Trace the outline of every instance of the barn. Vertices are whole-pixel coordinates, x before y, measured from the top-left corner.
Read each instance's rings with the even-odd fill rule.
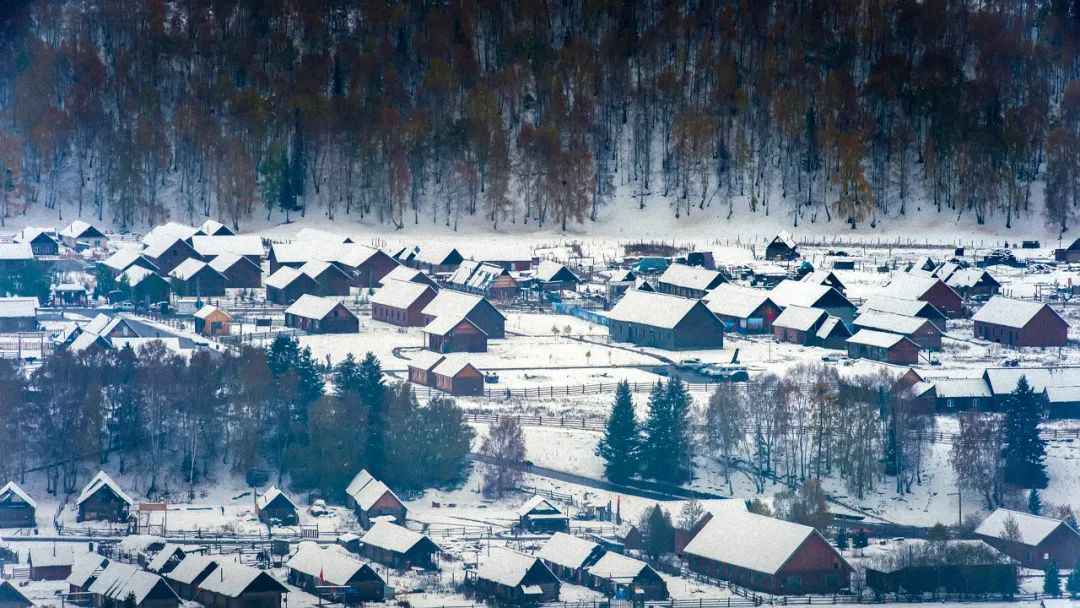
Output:
[[[279,608],[283,605],[282,596],[290,591],[285,586],[268,573],[248,565],[220,559],[211,563],[214,565],[207,575],[202,577],[195,589],[195,595],[193,599],[207,608]]]
[[[359,329],[359,318],[339,301],[328,298],[304,294],[285,310],[285,322],[286,326],[304,330],[310,333],[357,333]]]
[[[338,587],[329,595],[346,603],[365,601],[381,601],[384,596],[385,582],[369,565],[356,559],[343,548],[335,545],[321,546],[314,542],[306,541],[300,543],[296,552],[287,562],[288,582],[315,595],[318,587]]]
[[[173,292],[180,297],[216,297],[225,295],[226,277],[199,259],[190,258],[177,265],[169,274]]]
[[[36,528],[36,502],[17,484],[13,481],[8,481],[0,490],[0,528]]]
[[[1000,296],[994,296],[973,315],[975,337],[1013,347],[1050,347],[1065,346],[1068,342],[1068,331],[1069,325],[1049,304],[1011,299]]]
[[[425,283],[388,279],[384,279],[382,287],[378,289],[371,299],[372,319],[401,326],[412,327],[421,327],[427,324],[422,314],[423,309],[436,297],[436,289]]]
[[[0,297],[0,332],[32,332],[38,330],[38,313],[39,303],[37,297],[12,296],[14,297]]]
[[[323,261],[308,261],[298,270],[313,279],[317,285],[316,295],[323,296],[349,296],[351,281],[351,276],[335,263]]]
[[[443,289],[421,310],[428,324],[438,317],[446,316],[457,320],[465,317],[481,329],[488,339],[501,339],[505,337],[505,317],[490,301],[483,297],[475,294],[469,294],[449,289]]]
[[[721,517],[712,517],[684,549],[683,554],[693,571],[712,577],[722,579],[753,590],[777,594],[835,593],[848,587],[853,570],[836,549],[817,531],[812,527],[747,512],[732,511]]]
[[[815,343],[817,332],[829,317],[828,312],[823,309],[793,305],[788,305],[773,322],[772,327],[773,336],[779,342],[786,342],[805,345],[811,345]]]
[[[283,266],[268,277],[265,283],[267,301],[281,305],[289,305],[295,302],[304,295],[313,295],[317,294],[319,287],[315,280],[310,276],[291,266]]]
[[[725,276],[717,271],[698,266],[690,266],[682,264],[671,264],[657,280],[657,292],[689,298],[704,298],[709,291],[726,282]]]
[[[607,314],[611,338],[615,342],[627,342],[642,346],[650,346],[669,350],[692,349],[721,349],[724,343],[724,323],[700,300],[630,289]]]
[[[668,599],[668,589],[664,580],[648,563],[614,552],[606,552],[596,563],[587,568],[587,578],[589,586],[599,590],[611,597],[627,598],[637,602],[648,601],[660,601]]]
[[[998,508],[985,519],[975,530],[976,537],[1016,560],[1026,568],[1043,569],[1052,560],[1062,568],[1077,564],[1080,559],[1080,533],[1061,520],[1003,508]],[[1012,539],[1007,531],[1012,527],[1014,522],[1018,535]]]
[[[765,254],[765,259],[772,261],[780,261],[793,260],[799,257],[798,247],[791,234],[786,231],[780,231],[769,243],[766,247]]]
[[[117,522],[123,522],[127,521],[130,509],[135,503],[106,472],[100,470],[83,489],[76,501],[76,506],[78,511],[77,522],[99,520]]]
[[[194,236],[202,234],[199,228],[181,223],[171,221],[164,224],[155,226],[148,233],[144,235],[141,241],[146,247],[161,243],[168,243],[175,239],[180,239],[190,244]]]
[[[848,354],[850,358],[864,358],[893,364],[912,365],[918,364],[919,346],[903,335],[866,329],[860,329],[847,340]]]
[[[407,510],[404,504],[391,489],[382,482],[376,479],[366,470],[361,470],[351,481],[346,490],[346,503],[354,510],[361,525],[369,528],[378,519],[384,520],[389,519],[395,522],[403,523],[406,519]]]
[[[941,350],[942,335],[940,329],[927,319],[871,310],[862,313],[853,321],[852,326],[857,329],[868,329],[899,334],[911,339],[922,349],[929,350]]]
[[[362,554],[370,560],[401,570],[416,568],[431,570],[437,568],[434,559],[441,549],[427,536],[387,521],[378,521],[362,537]]]
[[[262,286],[262,272],[259,265],[245,257],[229,253],[224,253],[214,257],[209,263],[210,267],[225,277],[225,288],[230,289],[254,289]]]
[[[296,525],[299,521],[298,511],[294,502],[281,490],[275,486],[271,486],[263,494],[256,498],[255,506],[260,521],[267,524],[286,525]]]
[[[936,308],[950,318],[956,318],[965,316],[966,310],[962,299],[959,294],[940,279],[930,276],[922,276],[910,273],[897,273],[886,286],[883,293],[889,296],[903,299],[923,301],[931,303]]]
[[[446,281],[446,286],[455,290],[483,295],[491,300],[505,302],[515,300],[519,295],[520,289],[516,280],[509,271],[501,266],[468,260],[464,260]]]
[[[231,332],[231,326],[232,316],[222,309],[216,306],[210,305],[205,305],[194,314],[194,320],[195,332],[201,335],[209,337],[222,336],[228,336]]]
[[[117,278],[122,290],[126,287],[127,295],[133,303],[140,303],[146,305],[169,300],[171,289],[171,283],[155,271],[149,270],[139,265],[132,265],[122,272]]]
[[[426,339],[426,346],[428,350],[438,353],[471,352],[486,352],[488,335],[480,327],[467,316],[461,316],[446,314],[437,317],[422,329]]]
[[[946,329],[947,316],[929,302],[899,298],[883,295],[873,295],[866,299],[859,310],[863,312],[870,310],[907,316],[923,318],[929,320],[942,330]]]
[[[482,556],[475,575],[475,591],[478,596],[491,599],[497,603],[520,604],[557,601],[559,597],[560,581],[540,559],[501,547],[491,547],[489,555]]]
[[[855,315],[856,307],[842,294],[831,286],[785,279],[770,290],[769,295],[773,302],[782,308],[794,305],[809,308],[816,308],[823,309],[831,315],[842,319],[846,322],[851,322]]]

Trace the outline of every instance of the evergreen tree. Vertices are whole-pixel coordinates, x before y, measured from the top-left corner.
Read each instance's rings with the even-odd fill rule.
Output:
[[[669,514],[658,504],[645,512],[639,526],[644,538],[644,545],[643,549],[646,554],[655,559],[674,550],[674,541],[675,531]]]
[[[857,549],[862,549],[867,547],[869,543],[869,540],[865,530],[859,528],[853,536],[852,541],[853,547]]]
[[[1078,560],[1066,581],[1066,590],[1073,599],[1080,597],[1080,560]]]
[[[848,549],[850,543],[849,542],[848,534],[846,528],[840,527],[837,532],[836,539],[836,547],[841,550],[845,550]]]
[[[386,389],[379,360],[369,351],[359,365],[357,381],[357,390],[361,400],[366,409],[368,432],[365,442],[366,461],[368,470],[377,477],[382,473],[386,457],[386,438],[387,428],[386,405]]]
[[[1031,388],[1026,378],[1022,376],[1019,380],[1016,388],[1009,397],[1005,405],[1006,414],[1003,435],[1006,441],[1003,451],[1005,481],[1015,486],[1025,488],[1046,488],[1048,481],[1045,465],[1045,442],[1039,434],[1038,426],[1042,417],[1042,401]]]
[[[1041,515],[1042,507],[1041,499],[1037,489],[1034,488],[1030,490],[1028,497],[1028,511],[1034,515]]]
[[[336,393],[340,396],[350,393],[358,394],[360,391],[360,367],[351,351],[343,360],[336,365],[333,370],[333,382]]]
[[[664,480],[679,484],[688,482],[692,479],[693,467],[693,442],[691,414],[692,404],[692,399],[686,386],[678,376],[670,379],[667,385],[667,400],[670,413],[671,429],[669,434],[671,438],[670,454],[671,461],[671,474]]]
[[[608,419],[605,432],[596,449],[596,454],[605,460],[605,478],[617,482],[624,481],[636,474],[638,453],[640,440],[630,388],[628,382],[624,381],[617,386],[615,401]]]
[[[659,380],[649,396],[649,412],[644,427],[644,435],[642,447],[642,471],[649,477],[679,484],[690,480],[692,469],[692,452],[691,427],[689,419],[691,400],[685,386],[679,378],[674,377],[665,385]]]
[[[644,424],[640,456],[641,471],[644,475],[651,478],[664,478],[672,472],[669,466],[670,460],[668,451],[671,446],[671,413],[663,381],[658,381],[651,391],[648,402],[648,414]]]
[[[1052,597],[1059,597],[1061,594],[1061,581],[1060,572],[1055,561],[1052,558],[1047,564],[1044,570],[1044,578],[1043,593]]]

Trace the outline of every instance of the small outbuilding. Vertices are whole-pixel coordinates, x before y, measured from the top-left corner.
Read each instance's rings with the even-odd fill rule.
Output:
[[[208,263],[211,268],[224,276],[226,289],[254,289],[262,286],[262,272],[260,266],[248,258],[230,253],[224,253],[214,257]]]
[[[435,318],[422,329],[426,339],[426,347],[433,352],[440,353],[473,352],[486,352],[488,335],[472,320],[467,316],[460,316],[447,314]]]
[[[232,316],[224,310],[214,305],[205,305],[194,314],[194,318],[195,332],[201,335],[209,337],[224,336],[230,335]]]
[[[871,310],[863,312],[853,321],[852,326],[856,329],[867,329],[898,334],[905,336],[917,344],[921,349],[930,350],[941,350],[942,334],[939,328],[927,319]]]
[[[137,608],[178,608],[181,599],[162,577],[128,564],[112,561],[106,566],[89,586],[87,592],[93,595],[95,608],[129,608],[133,606]]]
[[[606,549],[598,543],[562,532],[556,532],[543,545],[537,555],[552,571],[561,580],[581,585],[587,585],[587,569],[598,561],[606,553]]]
[[[780,261],[793,260],[799,258],[798,246],[791,234],[786,231],[781,231],[767,244],[765,252],[765,259],[772,261]]]
[[[517,509],[518,521],[518,526],[524,530],[544,532],[567,531],[569,527],[569,518],[548,499],[538,495],[532,497]]]
[[[156,272],[139,265],[132,265],[118,275],[117,279],[122,291],[125,291],[131,302],[147,305],[159,302],[168,301],[170,296],[171,288],[170,282]]]
[[[59,543],[53,542],[46,544],[34,544],[28,551],[26,562],[29,569],[29,579],[35,581],[45,580],[56,581],[66,580],[71,573],[77,558],[74,547],[67,543]]]
[[[172,288],[177,295],[183,297],[208,297],[223,296],[225,293],[226,277],[201,260],[190,258],[177,265],[169,274]]]
[[[889,296],[903,299],[923,301],[931,303],[936,308],[950,318],[965,317],[966,311],[962,297],[954,290],[937,277],[919,275],[912,273],[897,273],[885,287],[883,293]]]
[[[539,558],[527,555],[506,548],[494,547],[490,551],[490,555],[484,556],[476,572],[474,586],[476,594],[481,597],[508,604],[525,604],[558,601],[561,582]]]
[[[417,568],[428,570],[436,568],[434,557],[439,553],[440,549],[428,536],[387,521],[377,521],[361,539],[361,553],[370,560],[402,570]]]
[[[0,528],[36,528],[36,503],[15,481],[8,481],[0,490]]]
[[[665,581],[651,566],[644,562],[615,552],[606,552],[598,561],[587,569],[589,586],[599,590],[611,597],[625,598],[638,602],[667,600],[668,591]]]
[[[282,266],[267,278],[265,284],[267,301],[281,305],[289,305],[295,302],[304,295],[315,295],[318,291],[318,285],[312,277],[291,266]]]
[[[848,354],[850,358],[865,358],[888,363],[906,365],[914,365],[918,363],[919,346],[903,335],[866,329],[860,329],[847,340]]]
[[[123,522],[127,521],[130,509],[135,503],[106,472],[100,470],[83,489],[76,501],[77,515],[77,521],[101,520],[115,522]]]
[[[286,326],[304,330],[310,333],[357,333],[359,329],[359,320],[354,313],[337,300],[304,294],[285,310],[285,320]]]
[[[311,277],[317,285],[317,295],[326,297],[339,296],[346,296],[350,294],[351,276],[337,264],[325,261],[309,261],[300,267],[299,271]]]
[[[294,502],[279,488],[271,486],[268,490],[256,499],[256,509],[259,520],[266,524],[295,525],[299,522],[298,510]]]

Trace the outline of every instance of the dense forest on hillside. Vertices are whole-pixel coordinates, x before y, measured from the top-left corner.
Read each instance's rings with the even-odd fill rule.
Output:
[[[41,205],[61,218],[87,212],[125,228],[215,214],[239,227],[252,218],[310,214],[360,217],[400,228],[423,221],[456,227],[468,215],[474,224],[586,225],[621,192],[617,221],[633,222],[638,206],[668,204],[676,217],[744,212],[782,216],[791,222],[869,223],[884,215],[934,213],[1008,226],[1035,213],[1062,231],[1080,214],[1080,0],[641,0],[461,0],[388,2],[376,0],[7,0],[0,5],[0,201],[7,216]]]

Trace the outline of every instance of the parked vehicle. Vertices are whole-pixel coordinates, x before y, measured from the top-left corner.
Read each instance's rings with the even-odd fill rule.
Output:
[[[702,374],[715,380],[729,382],[744,382],[749,380],[749,375],[745,366],[736,364],[726,364],[714,363],[703,366],[699,371]]]

